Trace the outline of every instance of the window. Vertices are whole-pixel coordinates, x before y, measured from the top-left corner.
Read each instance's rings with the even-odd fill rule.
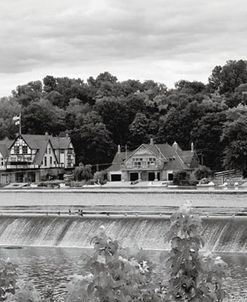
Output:
[[[28,152],[28,150],[27,146],[22,146],[22,150],[23,154],[27,154]]]
[[[52,167],[52,157],[50,157],[50,164]]]
[[[14,146],[14,154],[19,154],[19,146]]]
[[[135,168],[140,168],[142,165],[142,158],[133,158],[133,164]]]
[[[47,166],[47,159],[48,158],[44,157],[44,166]]]

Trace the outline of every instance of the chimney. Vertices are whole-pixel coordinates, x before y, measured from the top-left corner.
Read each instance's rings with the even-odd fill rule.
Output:
[[[173,145],[172,145],[177,152],[177,148],[178,146],[176,141],[174,141]]]
[[[121,147],[122,146],[118,145],[118,149],[117,153],[120,154],[121,152]]]
[[[154,145],[154,143],[153,138],[150,138],[150,145]]]
[[[191,152],[194,152],[194,143],[192,141],[191,146]]]

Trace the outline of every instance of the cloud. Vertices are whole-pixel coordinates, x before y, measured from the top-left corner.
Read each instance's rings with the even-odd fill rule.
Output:
[[[223,0],[208,1],[202,0],[123,0],[93,0],[89,1],[81,0],[44,0],[40,2],[31,0],[2,0],[0,4],[0,93],[6,93],[9,88],[5,83],[11,83],[11,77],[18,80],[31,79],[33,75],[43,76],[53,73],[66,75],[73,74],[79,77],[101,72],[105,70],[114,71],[119,78],[140,78],[147,77],[171,85],[171,79],[176,81],[184,77],[206,81],[213,67],[217,64],[222,64],[229,59],[245,59],[247,30],[245,23],[247,10],[244,0],[237,0],[233,1]]]

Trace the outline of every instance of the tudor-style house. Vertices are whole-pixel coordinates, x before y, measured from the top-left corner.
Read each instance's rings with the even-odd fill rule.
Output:
[[[64,174],[66,170],[73,169],[75,162],[75,156],[74,149],[69,136],[63,137],[54,137],[48,134],[42,135],[37,135],[19,134],[14,141],[6,139],[0,141],[0,184],[4,184],[12,182],[36,182],[51,176],[56,176]]]
[[[154,144],[152,138],[149,144],[143,144],[135,150],[131,152],[121,152],[119,145],[118,150],[114,158],[111,166],[107,169],[109,181],[133,181],[137,180],[142,181],[153,181],[157,180],[164,181],[172,181],[174,173],[182,170],[193,171],[199,164],[198,158],[192,144],[190,150],[183,151],[175,141],[172,146],[168,144]]]

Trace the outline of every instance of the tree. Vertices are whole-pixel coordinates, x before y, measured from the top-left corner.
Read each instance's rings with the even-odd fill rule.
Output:
[[[66,109],[65,115],[66,127],[68,129],[78,128],[80,126],[81,122],[89,112],[93,112],[90,110],[92,110],[89,104],[87,103],[85,104],[81,102],[81,100],[74,98],[75,99],[71,99]]]
[[[224,124],[224,126],[221,138],[223,144],[225,144],[224,155],[224,166],[227,168],[233,168],[242,170],[242,171],[247,169],[247,147],[246,143],[247,139],[247,106],[240,106],[236,108],[230,109],[227,113],[227,120]]]
[[[146,115],[141,113],[137,113],[135,118],[133,122],[130,124],[129,129],[130,135],[128,144],[130,145],[130,149],[133,150],[143,143],[147,143],[149,141],[149,137],[148,133],[149,129],[149,121],[146,116]]]
[[[192,81],[192,82],[184,80],[181,80],[175,83],[175,88],[184,93],[189,94],[194,94],[201,93],[205,92],[206,88],[206,85],[201,82],[196,81]]]
[[[21,85],[17,86],[16,90],[12,91],[13,95],[18,103],[22,106],[24,107],[28,106],[31,102],[37,101],[41,98],[42,94],[42,82],[40,81],[32,81],[24,85]]]
[[[226,120],[226,115],[224,111],[219,112],[210,112],[205,115],[200,119],[197,122],[191,131],[191,140],[194,144],[197,151],[203,158],[203,164],[204,164],[214,170],[222,170],[222,160],[224,145],[221,141],[221,137],[224,124]]]
[[[232,93],[240,84],[247,83],[247,61],[241,60],[237,61],[231,60],[226,62],[226,63],[223,67],[219,66],[217,66],[213,69],[212,74],[209,78],[209,87],[214,91],[218,89],[221,94],[228,93]]]
[[[106,126],[107,130],[112,134],[112,138],[115,144],[125,145],[129,134],[129,117],[126,105],[119,100],[113,97],[109,98],[110,97],[105,97],[98,101],[97,100],[94,110],[97,111],[102,118],[103,122]]]
[[[34,134],[44,134],[46,131],[50,134],[57,135],[61,132],[65,130],[64,120],[65,116],[65,112],[61,109],[57,107],[51,105],[51,103],[47,100],[42,100],[35,102],[31,104],[23,110],[22,117],[22,125],[23,133]]]
[[[53,76],[47,75],[43,80],[44,90],[45,92],[50,93],[50,92],[55,90],[56,88],[56,80]]]
[[[101,117],[95,112],[91,112],[84,116],[81,123],[80,127],[74,129],[70,131],[72,142],[75,149],[77,163],[81,161],[85,163],[93,164],[110,163],[113,157],[115,149],[115,145],[112,140],[110,132],[106,129],[106,125],[102,121]]]
[[[13,121],[13,117],[17,115],[21,112],[21,107],[12,96],[8,98],[1,98],[0,101],[0,139],[3,139],[4,137],[8,137],[12,139],[16,136],[15,135],[18,131],[18,127],[16,126],[15,125]]]

